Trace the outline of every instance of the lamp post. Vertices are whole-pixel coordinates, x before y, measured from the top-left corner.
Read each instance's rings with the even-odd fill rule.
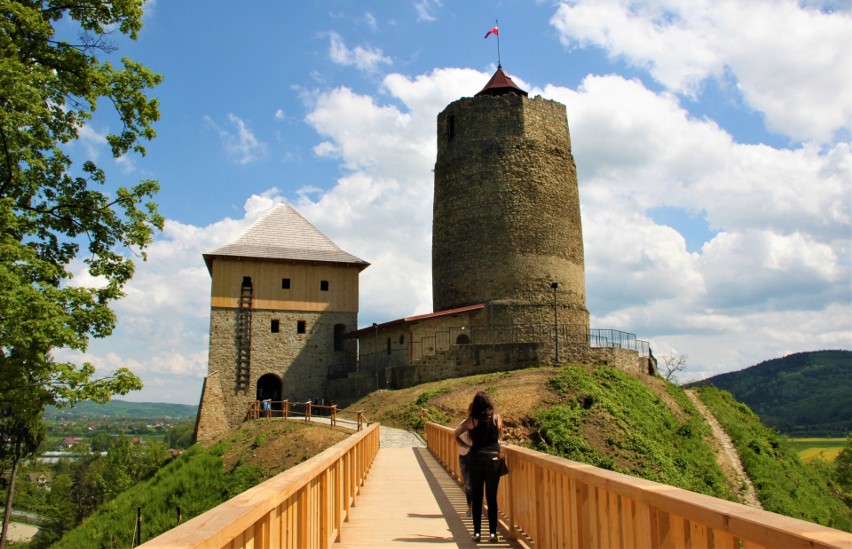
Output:
[[[378,324],[373,322],[373,326],[375,330],[375,343],[374,350],[376,377],[376,390],[378,391],[379,387],[378,370],[378,363],[379,359],[378,350]]]
[[[553,303],[554,321],[555,343],[555,366],[560,366],[559,353],[559,341],[558,326],[557,303],[557,294],[558,282],[552,282],[551,287],[553,290]]]

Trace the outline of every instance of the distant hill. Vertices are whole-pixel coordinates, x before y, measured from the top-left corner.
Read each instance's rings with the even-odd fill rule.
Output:
[[[690,386],[711,385],[731,393],[735,399],[744,403],[761,418],[764,424],[792,436],[844,437],[852,431],[852,351],[830,350],[792,354],[785,357],[766,361],[740,371],[723,374],[690,384]]]
[[[62,408],[48,407],[45,413],[45,418],[55,420],[61,418],[69,420],[92,418],[131,419],[184,419],[196,417],[198,406],[166,403],[141,403],[118,400],[112,400],[104,405],[88,401],[82,402],[72,408]]]

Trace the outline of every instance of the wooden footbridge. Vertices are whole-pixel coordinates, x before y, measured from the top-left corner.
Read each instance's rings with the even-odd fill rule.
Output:
[[[380,447],[380,425],[372,424],[337,445],[142,545],[147,548],[333,548],[430,547],[625,548],[779,549],[796,548],[852,548],[851,534],[765,511],[512,446],[505,451],[511,473],[501,481],[498,502],[502,519],[499,544],[475,543],[471,537],[471,523],[459,482],[457,452],[451,429],[435,424],[427,425],[427,447]],[[483,516],[483,531],[488,523]]]

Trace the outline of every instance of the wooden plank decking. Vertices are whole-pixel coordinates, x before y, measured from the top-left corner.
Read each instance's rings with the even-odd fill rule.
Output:
[[[342,526],[340,542],[334,545],[334,549],[361,548],[378,548],[396,545],[408,547],[452,547],[477,548],[471,537],[471,518],[465,517],[466,509],[464,493],[455,481],[424,447],[404,448],[381,448],[351,512],[350,521]],[[509,543],[501,531],[500,544],[481,543],[486,547],[521,547],[514,543]],[[487,531],[487,519],[483,516],[483,529]]]

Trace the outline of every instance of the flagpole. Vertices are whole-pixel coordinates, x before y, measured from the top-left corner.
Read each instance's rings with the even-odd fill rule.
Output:
[[[500,50],[500,39],[499,30],[498,31],[497,35],[498,51],[498,69],[502,69]],[[499,29],[499,24],[499,20],[495,18],[495,27]]]

